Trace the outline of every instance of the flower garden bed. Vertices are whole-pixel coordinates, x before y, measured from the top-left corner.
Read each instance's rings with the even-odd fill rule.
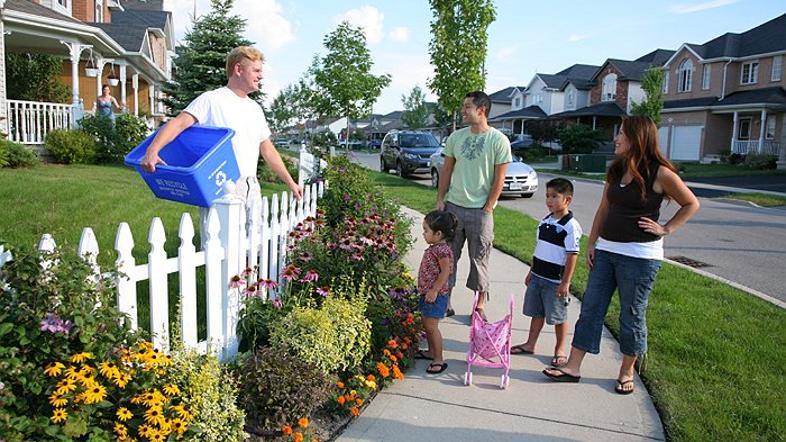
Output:
[[[384,386],[403,378],[419,339],[415,290],[401,258],[410,244],[409,224],[396,205],[387,202],[361,169],[339,158],[325,171],[331,187],[320,201],[320,214],[301,223],[290,235],[287,266],[281,273],[287,284],[280,295],[273,281],[253,279],[254,268],[232,278],[231,287],[245,296],[238,326],[242,354],[225,366],[211,356],[184,349],[176,335],[169,355],[154,349],[143,332],[131,331],[129,321],[113,307],[115,289],[91,278],[91,270],[80,258],[63,255],[47,256],[51,265],[42,267],[39,252],[12,249],[13,256],[0,250],[0,413],[0,432],[6,442],[30,440],[83,441],[124,440],[154,441],[187,440],[213,441],[250,440],[329,440],[335,438]]]

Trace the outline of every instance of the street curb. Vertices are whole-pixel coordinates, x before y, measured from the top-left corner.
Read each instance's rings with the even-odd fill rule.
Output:
[[[786,309],[786,302],[780,300],[763,293],[754,289],[702,270],[668,259],[664,259],[664,261],[674,265],[691,271],[714,280],[721,282],[745,292],[761,299],[783,309]]]

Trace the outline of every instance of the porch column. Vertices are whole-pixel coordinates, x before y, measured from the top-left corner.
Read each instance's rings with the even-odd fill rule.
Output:
[[[7,104],[6,77],[5,73],[6,69],[5,62],[5,48],[4,41],[5,37],[4,24],[2,20],[0,20],[0,54],[3,54],[3,58],[0,61],[2,65],[0,68],[0,132],[6,136],[9,136],[9,123],[7,119]],[[4,4],[4,0],[0,0],[0,8],[2,8]]]
[[[135,100],[134,105],[134,115],[138,117],[139,109],[139,103],[138,88],[139,74],[137,73],[132,75],[132,87],[134,91],[134,96]]]
[[[521,119],[520,122],[520,134],[523,138],[524,131],[524,127],[525,119]]]
[[[735,150],[735,144],[738,136],[739,118],[739,113],[736,111],[734,111],[733,116],[733,125],[732,136],[731,140],[730,149],[732,153],[736,153]]]
[[[98,70],[98,74],[96,78],[96,90],[97,92],[96,97],[100,97],[102,93],[102,79],[103,71],[105,66],[110,60],[105,59],[99,55],[96,62],[96,66]]]
[[[596,130],[596,119],[597,117],[593,115],[592,120],[592,129],[595,130]]]
[[[127,92],[126,88],[127,74],[127,68],[125,64],[120,64],[119,73],[119,77],[121,89],[121,99],[120,103],[122,110],[122,112],[127,113]]]
[[[82,51],[86,49],[90,49],[92,45],[83,45],[77,42],[71,42],[60,40],[60,43],[65,45],[68,49],[72,66],[72,104],[76,106],[80,103],[79,91],[79,63]]]
[[[150,83],[149,83],[148,87],[149,105],[150,115],[153,115],[155,110],[155,88],[154,84]]]
[[[762,109],[760,116],[760,133],[758,145],[758,153],[762,153],[764,145],[764,140],[766,128],[766,122],[767,114],[766,109]]]

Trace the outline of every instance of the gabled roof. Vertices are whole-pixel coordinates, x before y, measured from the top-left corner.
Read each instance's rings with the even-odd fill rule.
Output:
[[[538,73],[537,76],[545,83],[548,88],[555,89],[561,89],[564,83],[566,83],[568,79],[565,75],[550,74],[546,74]]]
[[[526,118],[534,119],[543,118],[547,116],[545,112],[537,105],[532,105],[527,107],[513,111],[508,112],[497,116],[490,120],[497,121],[511,119],[528,119]]]
[[[571,111],[563,112],[551,115],[549,118],[565,118],[587,116],[623,117],[627,115],[625,111],[616,104],[616,102],[604,102]]]
[[[42,6],[29,0],[6,0],[4,8],[20,12],[27,13],[59,20],[62,20],[74,23],[82,23],[82,22],[71,17],[57,12],[52,9]]]
[[[382,116],[382,119],[391,120],[396,120],[401,119],[401,117],[403,113],[403,111],[394,111],[389,113]]]
[[[149,10],[133,9],[129,6],[124,11],[112,12],[111,24],[118,24],[136,26],[145,26],[151,28],[165,29],[171,12],[159,10]]]
[[[593,82],[593,78],[601,67],[593,65],[576,64],[557,73],[556,75],[561,75],[567,77],[559,89],[564,90],[569,83],[573,83],[574,87],[581,90],[588,90],[592,88]]]
[[[642,56],[634,61],[641,62],[647,62],[653,65],[662,66],[674,55],[676,51],[672,50],[660,49],[660,48]]]
[[[139,10],[152,10],[163,11],[163,0],[121,0],[121,5],[125,8],[131,8]]]
[[[91,25],[101,29],[126,50],[130,52],[142,52],[148,28],[146,25],[136,25],[109,23],[91,23]]]
[[[513,101],[511,96],[514,91],[518,87],[514,86],[510,86],[503,89],[488,95],[492,103],[504,103],[509,104]]]
[[[609,59],[605,62],[611,64],[620,72],[621,80],[641,81],[646,70],[654,64],[644,61],[631,61],[615,59]],[[602,71],[600,69],[596,75],[596,76]]]
[[[683,108],[704,107],[715,107],[745,105],[768,105],[780,109],[786,109],[786,90],[782,87],[777,86],[767,88],[738,91],[728,95],[722,101],[716,97],[707,97],[678,100],[673,100],[664,102],[663,110],[674,110]]]

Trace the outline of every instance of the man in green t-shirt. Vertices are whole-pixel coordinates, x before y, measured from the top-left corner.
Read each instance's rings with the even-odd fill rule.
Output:
[[[453,267],[449,282],[451,293],[456,281],[456,266],[466,240],[470,261],[470,271],[466,285],[469,289],[480,293],[477,309],[485,319],[484,308],[489,289],[488,272],[488,261],[493,241],[493,210],[502,191],[507,168],[512,159],[510,143],[506,136],[496,129],[488,125],[488,117],[491,107],[491,102],[487,94],[479,90],[466,94],[462,108],[463,122],[469,126],[456,131],[449,136],[444,150],[445,160],[439,179],[437,197],[437,209],[446,210],[456,215],[459,222],[452,244],[454,254]],[[454,313],[449,301],[448,317]]]

